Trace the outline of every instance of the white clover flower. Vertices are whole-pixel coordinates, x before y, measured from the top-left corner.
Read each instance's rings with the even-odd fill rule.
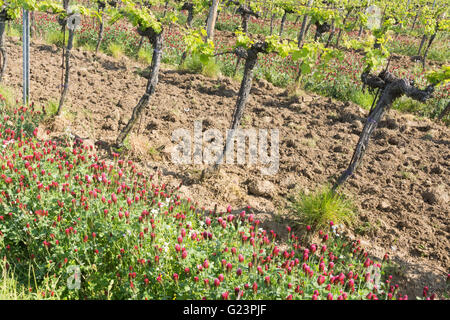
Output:
[[[65,129],[65,133],[72,139],[75,137],[72,133],[70,127],[68,127]]]
[[[15,141],[16,140],[12,139],[8,141],[3,145],[3,148],[6,148],[9,144],[13,144]]]

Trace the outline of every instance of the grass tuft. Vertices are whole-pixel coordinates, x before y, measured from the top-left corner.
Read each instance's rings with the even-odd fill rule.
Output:
[[[327,186],[309,194],[301,193],[299,199],[295,201],[293,207],[296,213],[301,219],[304,224],[317,228],[321,228],[326,226],[331,220],[335,223],[344,223],[351,224],[356,211],[351,201],[344,196],[333,192],[329,186]]]
[[[152,51],[149,50],[144,48],[140,48],[138,52],[138,61],[140,62],[148,65],[151,64],[152,58]]]
[[[62,47],[63,45],[63,33],[59,30],[49,30],[45,35],[45,40],[47,43],[56,45],[58,47]],[[73,42],[73,46],[74,48],[78,46],[78,43],[76,37],[74,37]],[[64,45],[66,46],[68,41],[69,35],[66,31]]]
[[[215,79],[221,75],[220,66],[212,59],[211,58],[207,64],[203,65],[201,73],[207,77]]]
[[[23,290],[23,287],[18,284],[12,272],[7,265],[7,262],[3,260],[0,260],[0,300],[21,300],[30,299],[30,296],[25,293],[25,290]]]
[[[46,115],[50,117],[56,114],[58,110],[59,104],[60,103],[56,100],[50,100],[44,107]]]
[[[11,88],[8,87],[0,84],[0,95],[5,102],[6,106],[14,106],[16,102],[14,96],[14,94]]]
[[[107,51],[110,55],[116,59],[119,59],[123,57],[124,55],[124,50],[121,44],[115,43],[110,43],[108,46]]]

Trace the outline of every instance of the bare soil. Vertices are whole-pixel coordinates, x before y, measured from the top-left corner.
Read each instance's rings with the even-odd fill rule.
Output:
[[[219,210],[223,210],[229,205],[236,209],[251,205],[264,223],[264,227],[282,235],[286,224],[294,226],[300,221],[293,214],[290,200],[301,191],[311,191],[331,181],[345,169],[351,157],[368,113],[355,104],[339,102],[312,94],[306,93],[298,97],[290,97],[284,89],[277,88],[265,81],[255,80],[242,124],[243,128],[280,129],[280,167],[276,175],[262,176],[258,166],[234,165],[221,165],[219,173],[203,181],[198,180],[204,165],[175,165],[171,159],[171,152],[176,144],[171,139],[174,130],[183,128],[193,132],[194,120],[202,120],[203,130],[217,128],[224,134],[230,122],[240,84],[227,78],[210,79],[198,74],[163,69],[160,74],[159,83],[148,109],[129,139],[130,150],[124,156],[134,161],[147,173],[162,172],[164,181],[171,186],[181,186],[179,193],[208,208],[218,205]],[[358,209],[358,218],[348,232],[361,239],[366,248],[380,260],[387,251],[396,266],[392,271],[396,281],[410,297],[420,296],[424,285],[428,285],[432,291],[443,293],[447,274],[450,270],[450,213],[449,209],[450,171],[450,132],[447,126],[391,110],[375,132],[361,166],[342,191],[351,197]],[[93,53],[75,49],[67,103],[62,115],[47,125],[48,135],[41,129],[43,139],[70,132],[97,146],[99,154],[109,157],[107,150],[131,115],[132,110],[144,92],[147,79],[137,73],[146,67],[125,57],[118,61],[101,53],[96,58]],[[61,86],[61,49],[38,42],[31,42],[31,98],[39,106],[58,100]],[[21,46],[18,39],[8,38],[9,65],[3,83],[15,89],[20,97],[22,71]]]

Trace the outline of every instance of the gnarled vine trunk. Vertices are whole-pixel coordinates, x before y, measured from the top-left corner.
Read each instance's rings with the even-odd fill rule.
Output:
[[[422,38],[421,42],[419,46],[418,53],[417,55],[419,56],[421,55],[421,51],[425,42],[427,38],[427,37],[425,34]]]
[[[214,34],[215,26],[217,18],[217,13],[219,2],[219,0],[212,0],[212,3],[210,7],[208,16],[207,21],[206,32],[207,30],[207,39],[211,39],[211,41],[214,37]]]
[[[242,28],[244,33],[247,34],[248,32],[248,21],[251,15],[252,16],[259,18],[259,14],[255,12],[250,8],[244,5],[240,5],[236,11],[236,13],[240,14],[242,18]],[[239,67],[241,58],[238,56],[235,67],[234,71],[233,76],[235,76]],[[238,2],[229,1],[236,4],[237,5],[240,3]]]
[[[104,33],[104,25],[103,16],[100,22],[99,29],[98,38],[95,51],[96,55],[98,53],[101,43],[103,39]],[[104,12],[105,7],[105,3],[101,2],[99,2],[98,6],[98,10],[100,15]]]
[[[305,36],[307,32],[306,26],[307,26],[308,19],[308,15],[306,14],[304,14],[303,19],[299,33],[298,38],[298,47],[301,48],[303,39]],[[313,1],[314,0],[309,0],[307,4],[308,8],[309,7],[312,5]]]
[[[322,24],[321,24],[318,22],[315,23],[316,28],[316,32],[314,37],[314,41],[318,41],[317,40],[320,36],[321,38],[323,34],[329,31],[330,31],[331,27],[327,22],[325,22]]]
[[[0,77],[0,81],[1,83],[7,66],[7,62],[8,62],[6,49],[4,45],[5,34],[6,24],[6,12],[1,12],[0,15],[0,48],[1,60]]]
[[[73,46],[74,32],[75,31],[69,30],[68,42],[65,53],[65,71],[63,89],[61,94],[58,108],[57,112],[57,116],[61,114],[63,105],[68,92],[70,76],[70,64],[71,50]]]
[[[202,172],[202,179],[206,173],[217,169],[219,165],[223,160],[231,141],[233,138],[233,131],[237,129],[242,118],[251,90],[253,77],[254,76],[253,72],[257,62],[258,57],[258,53],[265,52],[268,46],[266,42],[259,41],[252,45],[252,47],[246,50],[242,49],[237,49],[236,54],[245,60],[245,64],[243,77],[237,99],[230,126],[229,135],[228,133],[225,146],[217,161],[213,165]]]
[[[194,15],[194,4],[190,2],[185,2],[182,7],[181,10],[187,10],[188,12],[187,23],[186,23],[188,28],[191,29]],[[181,57],[179,65],[182,66],[187,56],[187,52],[185,49]]]
[[[275,14],[272,14],[270,22],[270,35],[274,34],[273,33],[273,30],[274,20],[276,16]]]
[[[335,33],[335,30],[334,19],[331,26],[331,30],[325,47],[328,48]]]
[[[281,38],[282,35],[284,30],[284,24],[285,26],[286,19],[288,12],[286,11],[284,11],[284,13],[282,17],[281,24],[280,23],[279,37]]]
[[[59,18],[59,23],[62,27],[63,39],[63,58],[64,60],[62,66],[64,73],[64,77],[62,85],[62,90],[58,107],[57,115],[61,115],[63,105],[68,92],[70,76],[70,60],[71,50],[73,46],[74,34],[74,30],[69,30],[68,40],[66,48],[64,52],[65,35],[65,31],[67,26],[68,17],[63,19]],[[70,0],[63,0],[63,7],[66,12],[68,11],[69,5]]]
[[[145,92],[141,98],[138,103],[134,108],[130,119],[126,125],[122,130],[118,136],[115,145],[119,148],[123,146],[124,141],[133,128],[138,119],[141,115],[143,110],[147,107],[150,97],[154,94],[158,81],[159,72],[161,61],[162,54],[163,40],[162,32],[158,34],[149,29],[145,33],[141,34],[146,36],[152,45],[153,49],[153,53],[152,60],[150,68],[150,73]]]
[[[352,11],[352,9],[349,9],[347,12],[347,13],[343,20],[342,25],[344,29],[345,27],[345,25]],[[336,48],[338,48],[339,44],[343,29],[341,28],[340,28],[337,36],[336,43]]]
[[[449,102],[442,112],[439,114],[438,119],[438,120],[442,120],[444,117],[445,116],[448,114],[450,114],[450,102]]]
[[[32,39],[35,35],[35,13],[36,12],[32,11],[30,13],[30,36]]]
[[[436,31],[430,38],[428,42],[428,44],[425,50],[424,54],[422,58],[422,68],[425,69],[426,60],[428,53],[428,52],[430,48],[432,43],[436,36]]]
[[[381,90],[381,94],[376,106],[369,115],[363,129],[349,165],[346,170],[342,173],[333,186],[334,191],[347,180],[355,171],[360,164],[364,154],[367,149],[370,137],[376,129],[379,122],[391,106],[394,101],[404,95],[408,96],[417,101],[424,102],[431,97],[434,90],[434,86],[428,86],[424,91],[412,86],[409,80],[396,78],[388,72],[383,72],[378,76],[371,75],[367,73],[363,73],[361,77],[364,84],[372,88],[377,88]]]
[[[298,47],[300,48],[302,45],[303,39],[306,33],[305,33],[308,17],[305,13],[301,26],[300,31],[298,37]]]

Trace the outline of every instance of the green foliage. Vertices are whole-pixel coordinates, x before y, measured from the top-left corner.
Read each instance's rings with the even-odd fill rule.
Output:
[[[134,3],[129,0],[124,0],[125,6],[120,9],[112,8],[109,9],[109,13],[112,17],[108,23],[113,24],[123,17],[127,18],[127,19],[133,26],[138,27],[140,31],[144,32],[149,28],[158,34],[162,32],[162,25],[148,8],[144,6],[139,9]]]
[[[316,22],[322,25],[326,22],[329,23],[336,15],[336,11],[329,9],[319,8],[313,7],[309,9],[308,14],[310,15],[312,24],[313,23],[314,25]]]
[[[284,40],[280,41],[279,37],[275,35],[267,37],[266,37],[265,41],[268,45],[267,53],[273,53],[271,52],[277,53],[280,57],[285,58],[288,56],[297,49],[297,43],[293,41]]]
[[[198,55],[198,56],[203,64],[208,64],[214,55],[214,42],[209,39],[205,41],[204,39],[206,36],[206,32],[203,28],[199,30],[188,30],[184,37],[184,40],[186,44],[186,50],[194,55]]]
[[[380,37],[370,36],[366,39],[360,40],[354,39],[346,41],[345,40],[344,47],[359,50],[363,50],[365,53],[364,57],[365,71],[374,71],[374,72],[382,66],[390,54],[386,48],[385,44],[389,41],[390,37],[390,33],[377,33],[377,31],[373,31]],[[375,45],[376,44],[380,45],[377,49]]]
[[[279,6],[282,9],[287,12],[291,12],[292,13],[296,11],[297,9],[298,0],[278,0],[280,1],[275,1],[275,5]]]
[[[327,67],[330,60],[334,58],[337,59],[342,60],[343,56],[341,52],[338,50],[330,48],[326,48],[322,43],[318,42],[310,42],[305,44],[300,48],[294,47],[292,50],[292,59],[294,62],[301,59],[299,66],[302,75],[307,75],[313,72],[315,65],[319,64],[318,68],[322,69]],[[320,73],[315,73],[314,76],[316,77],[320,77]],[[320,61],[318,60],[320,56]]]
[[[65,11],[61,3],[59,3],[51,1],[40,1],[37,6],[36,9],[37,11],[44,12],[48,12],[54,14],[63,14],[66,12]]]
[[[441,69],[436,71],[431,71],[427,73],[426,78],[430,84],[432,84],[436,86],[439,86],[444,85],[450,81],[450,65],[443,65]]]
[[[236,47],[241,47],[245,49],[249,49],[254,43],[254,41],[246,34],[240,29],[239,29],[235,32],[236,38],[235,48]]]

